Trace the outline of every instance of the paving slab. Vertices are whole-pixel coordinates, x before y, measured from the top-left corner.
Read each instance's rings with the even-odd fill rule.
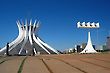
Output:
[[[18,70],[22,60],[25,58],[23,57],[11,57],[9,58],[8,59],[8,60],[1,64],[0,65],[0,73],[17,73]]]
[[[85,56],[84,54],[82,57],[79,57],[79,55],[73,56],[73,57],[69,55],[61,56],[60,57],[55,56],[55,58],[58,58],[63,60],[71,64],[71,65],[73,65],[87,72],[87,73],[110,73],[110,69],[108,69],[86,62],[86,61],[89,61],[93,63],[97,64],[97,63],[100,65],[101,65],[102,62],[101,61],[98,61],[96,62],[97,61],[86,57],[90,57],[90,55],[87,55]],[[109,67],[109,64],[107,65],[107,63],[103,63],[103,66],[106,66]],[[80,60],[80,59],[86,59],[85,62]],[[103,58],[103,57],[102,58]],[[96,62],[96,63],[95,62]]]
[[[37,57],[28,57],[25,62],[23,68],[22,73],[49,73],[48,69],[46,67],[43,63],[42,60],[41,60]]]
[[[49,58],[45,58],[44,60],[49,67],[52,71],[54,73],[84,73],[79,70],[73,67],[72,67],[67,64],[65,64],[65,63],[55,59]]]

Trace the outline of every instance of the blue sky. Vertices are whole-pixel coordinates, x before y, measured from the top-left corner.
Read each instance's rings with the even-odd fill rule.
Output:
[[[40,20],[41,23],[40,28],[38,33],[41,38],[50,45],[54,48],[60,50],[64,50],[68,48],[74,47],[75,44],[80,44],[84,42],[87,42],[87,32],[90,30],[86,29],[79,29],[76,27],[76,23],[79,21],[84,22],[99,22],[101,27],[98,29],[91,29],[91,35],[93,43],[96,44],[101,45],[106,43],[106,38],[109,34],[110,28],[110,1],[108,0],[9,0],[0,0],[0,40],[0,47],[3,47],[7,42],[11,42],[12,41],[17,37],[18,33],[18,29],[16,23],[17,20],[21,20],[23,21],[26,19],[31,19],[34,21],[35,19]],[[98,36],[98,40],[97,38]]]

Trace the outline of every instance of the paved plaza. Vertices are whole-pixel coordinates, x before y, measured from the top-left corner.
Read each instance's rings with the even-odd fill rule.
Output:
[[[0,57],[0,73],[110,73],[110,53],[106,53],[102,54],[102,53],[100,54],[70,54],[54,55],[47,55],[31,56],[18,56],[4,57]]]

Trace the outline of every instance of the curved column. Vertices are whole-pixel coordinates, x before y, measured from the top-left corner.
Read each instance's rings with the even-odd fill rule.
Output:
[[[26,23],[24,31],[25,33],[24,32],[25,36],[24,34],[24,39],[23,43],[19,52],[20,55],[25,45],[28,40],[28,29],[27,20]]]
[[[25,33],[23,29],[21,32],[21,34],[18,40],[17,41],[9,50],[10,51],[14,48],[20,43],[23,41],[24,37],[24,33]]]
[[[32,25],[32,21],[30,21],[29,33],[29,40],[31,45],[33,45],[33,44],[31,36],[31,31]]]
[[[29,33],[29,38],[30,44],[31,44],[35,54],[37,54],[36,50],[35,49],[33,46],[32,38],[31,35],[33,34],[32,25],[32,20],[30,20],[30,24]],[[34,30],[34,27],[33,28]]]
[[[35,42],[36,41],[37,45],[39,43],[43,49],[47,52],[50,53],[45,47],[46,47],[52,50],[54,52],[58,54],[58,52],[46,44],[44,44],[44,43],[39,41],[39,39],[36,39],[36,37],[35,37],[35,32],[36,32],[36,30],[38,30],[39,27],[39,21],[36,26],[34,25],[34,27],[36,27],[36,29],[33,29],[33,37]],[[44,46],[42,46],[42,43]],[[45,46],[45,47],[44,46]]]
[[[36,28],[36,19],[35,22],[34,22],[32,31],[31,36],[33,34]],[[36,56],[37,53],[35,47],[33,47],[33,49]]]
[[[36,20],[35,20],[34,24],[33,28],[34,27],[32,31],[34,41],[38,44],[39,44],[39,46],[45,50],[49,55],[50,53],[43,45],[42,47],[42,43],[41,45],[36,38],[34,33],[37,32],[37,31],[39,27],[39,23],[38,21],[36,25]]]
[[[9,46],[11,46],[18,42],[20,39],[22,35],[22,31],[20,22],[18,21],[16,22],[19,30],[19,34],[17,38],[13,41],[10,43],[9,42]],[[2,51],[6,50],[6,46],[0,50],[0,52],[4,52]]]
[[[18,45],[19,43],[23,41],[24,37],[24,33],[25,33],[24,29],[24,25],[21,26],[21,24],[19,28],[20,30],[20,35],[17,41],[16,40],[16,44],[15,42],[14,45],[8,50],[10,51]],[[22,27],[22,28],[21,29],[21,27]]]
[[[48,48],[57,54],[59,54],[59,52],[51,47],[47,44],[42,41],[41,41],[39,37],[37,37],[38,41],[46,47]]]
[[[17,51],[20,55],[23,50],[27,45],[28,43],[29,45],[29,47],[31,47],[34,51],[35,54],[38,54],[36,52],[37,48],[34,47],[34,45],[33,41],[36,42],[34,43],[38,45],[35,45],[40,47],[40,50],[41,48],[43,52],[44,51],[49,54],[51,54],[49,50],[50,50],[58,54],[57,50],[54,49],[42,41],[41,42],[40,38],[35,36],[36,29],[37,31],[39,27],[39,22],[36,23],[36,19],[33,25],[32,24],[32,20],[31,19],[29,25],[28,25],[27,20],[25,24],[26,24],[25,26],[23,22],[20,23],[19,21],[16,22],[19,30],[19,34],[15,40],[10,43],[9,44],[9,51],[13,51],[11,52],[15,51],[14,52],[16,51],[16,47],[21,50],[19,52],[17,49]],[[6,51],[6,46],[0,50],[0,53],[5,53]],[[29,50],[29,48],[27,49],[26,49],[27,53],[26,51],[27,54],[29,52],[27,50]],[[15,50],[13,50],[14,48]]]
[[[32,31],[34,33],[36,33],[38,29],[40,24],[39,25],[39,20],[36,24],[36,20],[35,19],[34,26],[34,27]]]
[[[10,46],[14,44],[19,40],[22,35],[21,31],[22,31],[20,22],[18,22],[20,21],[16,22],[18,27],[19,33],[18,37],[13,41],[8,45]]]
[[[49,54],[51,54],[46,48],[41,45],[43,44],[40,44],[36,38],[34,32],[33,35],[33,40],[43,49]]]

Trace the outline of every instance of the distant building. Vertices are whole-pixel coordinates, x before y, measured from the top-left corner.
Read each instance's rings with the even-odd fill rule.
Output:
[[[105,49],[106,51],[106,45],[99,45],[98,47],[97,45],[96,51],[99,52],[104,52]]]
[[[107,48],[107,46],[105,45],[103,45],[103,50],[106,50]]]
[[[82,43],[81,48],[84,49],[86,47],[87,43]]]
[[[96,50],[96,45],[92,45],[95,50]]]
[[[107,50],[110,50],[110,36],[106,38],[108,39],[107,40],[106,44],[107,46]]]
[[[73,52],[73,48],[69,48],[68,51],[69,52]]]
[[[80,45],[75,45],[75,52],[80,52],[84,50],[87,44],[88,43],[83,43]],[[96,49],[96,45],[92,45],[94,49]]]
[[[75,51],[75,49],[73,48],[69,48],[65,50],[64,49],[63,53],[66,54],[74,53]]]
[[[75,52],[81,52],[83,50],[81,46],[82,45],[75,45]]]

